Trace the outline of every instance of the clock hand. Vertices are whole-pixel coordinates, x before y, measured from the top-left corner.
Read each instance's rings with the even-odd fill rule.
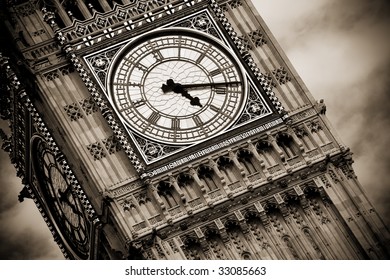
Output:
[[[185,88],[194,88],[211,87],[226,86],[233,85],[237,85],[242,83],[239,81],[234,81],[232,82],[227,82],[209,83],[205,83],[193,84],[189,84],[181,85]]]
[[[202,107],[202,106],[198,97],[192,97],[184,87],[179,83],[173,83],[175,82],[171,79],[168,79],[166,85],[164,83],[161,87],[164,93],[171,91],[172,91],[175,93],[179,93],[184,97],[190,100],[190,104],[196,106]]]
[[[163,84],[162,87],[163,92],[165,93],[170,91],[174,91],[174,87],[177,85],[179,85],[184,88],[186,89],[193,88],[212,87],[222,86],[237,85],[241,84],[241,82],[239,81],[224,82],[212,83],[208,83],[188,84],[175,84],[172,79],[168,79],[170,80],[167,80],[167,85]]]
[[[64,202],[65,203],[71,208],[73,213],[77,215],[81,214],[79,210],[78,210],[76,206],[69,201],[69,197],[68,196],[69,192],[71,192],[70,187],[66,187],[68,188],[64,191],[58,190],[58,197],[60,202]]]

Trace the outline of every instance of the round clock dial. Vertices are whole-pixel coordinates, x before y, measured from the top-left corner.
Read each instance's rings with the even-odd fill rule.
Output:
[[[89,247],[89,240],[86,220],[81,202],[75,193],[73,192],[72,187],[68,182],[61,168],[47,145],[45,141],[39,141],[36,147],[36,153],[34,166],[36,175],[46,203],[50,209],[51,214],[67,243],[78,256],[83,258],[88,255]]]
[[[161,142],[172,144],[189,144],[215,136],[232,125],[239,115],[243,107],[246,97],[244,77],[232,53],[222,45],[210,37],[198,32],[173,29],[173,30],[153,32],[134,41],[127,45],[117,56],[110,71],[108,85],[110,97],[123,120],[136,132],[142,135]]]

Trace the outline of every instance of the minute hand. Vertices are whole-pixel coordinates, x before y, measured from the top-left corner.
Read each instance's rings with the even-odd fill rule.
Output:
[[[194,88],[211,87],[223,86],[236,85],[241,84],[241,82],[239,81],[235,81],[231,82],[226,82],[212,83],[208,83],[190,84],[182,84],[182,87],[187,89],[190,88]]]

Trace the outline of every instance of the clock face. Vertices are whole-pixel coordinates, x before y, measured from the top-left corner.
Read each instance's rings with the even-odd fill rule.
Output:
[[[72,187],[68,182],[61,168],[58,164],[53,154],[49,149],[46,142],[40,141],[37,146],[37,155],[35,161],[35,172],[45,200],[58,227],[67,242],[73,251],[77,253],[79,257],[87,257],[89,249],[89,242],[87,225],[82,205],[77,195],[73,192]]]
[[[242,110],[246,99],[246,90],[245,79],[232,52],[209,36],[193,31],[185,31],[178,29],[170,29],[163,31],[150,33],[135,40],[122,49],[115,59],[109,74],[108,89],[110,97],[117,111],[127,125],[136,133],[161,142],[171,144],[190,144],[217,135],[231,126],[237,118]]]

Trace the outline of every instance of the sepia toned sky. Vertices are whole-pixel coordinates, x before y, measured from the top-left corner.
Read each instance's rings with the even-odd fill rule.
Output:
[[[258,11],[283,49],[315,99],[324,99],[327,106],[327,116],[346,146],[350,147],[354,155],[354,169],[369,198],[388,226],[390,225],[390,180],[387,176],[390,170],[390,119],[389,115],[390,91],[390,2],[385,0],[253,0]],[[20,179],[16,178],[15,171],[8,158],[7,154],[0,150],[0,259],[64,259],[32,201],[27,198],[23,203],[19,203],[17,198],[22,186]],[[0,126],[4,127],[4,122],[0,122]]]

